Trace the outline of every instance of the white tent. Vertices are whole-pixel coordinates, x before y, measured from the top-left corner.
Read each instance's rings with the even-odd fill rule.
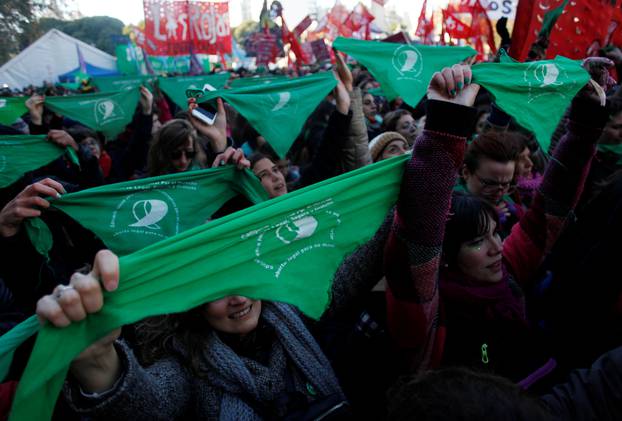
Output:
[[[73,70],[79,66],[78,47],[86,63],[104,69],[116,70],[116,58],[96,48],[66,34],[56,29],[52,29],[24,50],[18,55],[0,67],[0,84],[8,84],[11,89],[20,89],[31,84],[35,86],[40,86],[45,82],[58,82],[58,76]]]

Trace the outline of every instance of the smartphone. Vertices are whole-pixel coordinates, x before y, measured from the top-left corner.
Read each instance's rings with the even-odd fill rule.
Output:
[[[192,110],[192,115],[198,119],[209,125],[213,125],[217,116],[217,111],[212,104],[208,103],[204,103],[206,104],[202,104],[202,107],[198,107]]]

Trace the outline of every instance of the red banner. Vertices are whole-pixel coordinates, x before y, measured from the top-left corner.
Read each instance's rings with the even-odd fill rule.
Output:
[[[472,34],[471,27],[463,22],[455,15],[451,12],[443,9],[443,17],[445,30],[449,35],[451,37],[455,39],[465,39],[469,38]]]
[[[300,37],[305,30],[310,26],[313,21],[313,20],[310,15],[307,15],[302,21],[298,23],[298,24],[292,31],[295,35],[296,37],[300,38]]]
[[[228,2],[186,1],[144,0],[145,26],[145,49],[148,54],[173,56],[178,55],[186,55],[192,52],[196,54],[231,54],[232,48],[228,9]]]

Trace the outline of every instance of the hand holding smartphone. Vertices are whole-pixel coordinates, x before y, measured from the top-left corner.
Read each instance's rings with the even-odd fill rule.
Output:
[[[213,125],[216,119],[217,115],[217,109],[215,104],[210,102],[206,102],[200,107],[194,108],[191,113],[192,115],[206,124]],[[200,98],[204,92],[209,91],[215,91],[216,89],[211,84],[206,83],[202,90],[190,89],[186,90],[186,95],[190,98]]]

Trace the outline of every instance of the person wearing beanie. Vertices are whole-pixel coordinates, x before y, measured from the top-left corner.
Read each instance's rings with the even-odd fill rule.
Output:
[[[390,132],[385,132],[373,138],[369,144],[370,152],[373,162],[377,162],[386,159],[404,154],[410,149],[407,140],[400,133],[389,131]]]

